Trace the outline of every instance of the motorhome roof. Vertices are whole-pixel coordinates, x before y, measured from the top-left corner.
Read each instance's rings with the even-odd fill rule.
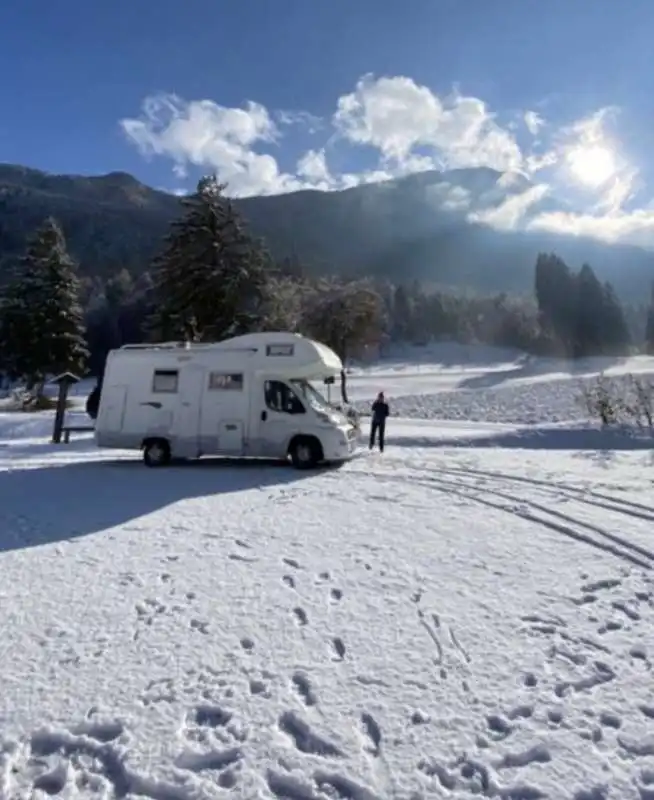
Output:
[[[207,353],[249,353],[256,357],[256,371],[299,378],[320,379],[339,373],[343,368],[341,360],[329,347],[299,334],[286,332],[265,332],[246,334],[219,342],[207,343],[196,343],[174,342],[126,345],[119,349],[124,352],[157,352],[184,351],[196,354]]]

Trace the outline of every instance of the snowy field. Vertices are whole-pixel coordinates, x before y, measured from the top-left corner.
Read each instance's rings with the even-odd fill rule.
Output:
[[[303,474],[283,466],[222,463],[210,460],[148,471],[135,453],[98,452],[89,436],[79,435],[68,445],[50,446],[51,414],[0,413],[0,607],[3,618],[0,659],[0,798],[84,798],[354,800],[497,798],[504,800],[654,800],[654,451],[649,438],[605,434],[586,424],[578,399],[581,384],[599,367],[619,383],[628,372],[654,373],[654,359],[578,367],[523,360],[516,354],[449,348],[447,352],[354,371],[350,391],[364,406],[382,389],[400,417],[389,420],[387,452],[363,455],[341,468]]]

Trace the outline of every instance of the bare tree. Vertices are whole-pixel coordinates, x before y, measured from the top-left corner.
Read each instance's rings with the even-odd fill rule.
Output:
[[[310,289],[305,299],[301,330],[330,346],[339,356],[343,362],[358,348],[379,340],[384,318],[384,306],[382,298],[369,281],[340,281],[334,278],[321,280]],[[343,402],[348,404],[346,374],[344,369],[341,374],[341,389]]]

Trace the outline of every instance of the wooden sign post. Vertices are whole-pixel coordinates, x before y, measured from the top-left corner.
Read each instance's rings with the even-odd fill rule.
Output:
[[[71,386],[79,382],[80,378],[71,372],[65,372],[52,379],[50,383],[57,385],[59,389],[53,429],[52,443],[57,444],[61,443],[62,430],[64,425],[66,406],[69,391]]]

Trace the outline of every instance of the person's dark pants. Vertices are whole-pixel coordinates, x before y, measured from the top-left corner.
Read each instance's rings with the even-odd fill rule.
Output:
[[[377,421],[373,419],[371,426],[370,434],[369,449],[374,447],[376,437],[378,436],[379,448],[382,453],[384,449],[385,425],[385,420]]]

